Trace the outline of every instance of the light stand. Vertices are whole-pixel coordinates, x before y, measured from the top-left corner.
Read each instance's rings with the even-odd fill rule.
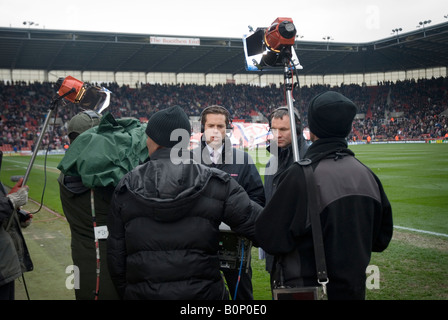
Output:
[[[22,186],[25,186],[32,168],[39,149],[43,139],[45,133],[48,127],[49,123],[54,111],[57,107],[59,102],[65,97],[70,94],[76,91],[75,88],[73,88],[63,95],[55,98],[51,104],[45,120],[40,134],[33,152],[24,177],[23,176]],[[10,217],[5,230],[9,230],[10,227],[14,218],[17,217],[15,210]]]
[[[300,159],[299,149],[296,128],[295,114],[293,109],[292,82],[292,72],[289,66],[290,64],[290,59],[288,55],[288,49],[282,50],[283,58],[282,58],[284,66],[284,74],[286,94],[286,98],[288,110],[290,121],[292,144],[293,156],[294,162],[299,161]]]

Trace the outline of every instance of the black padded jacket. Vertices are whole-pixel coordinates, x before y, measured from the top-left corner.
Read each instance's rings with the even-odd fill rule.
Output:
[[[328,286],[328,299],[365,299],[366,268],[369,264],[372,251],[379,252],[386,249],[392,237],[393,229],[391,205],[377,176],[368,168],[356,159],[343,139],[320,139],[313,143],[308,150],[306,157],[312,159],[318,193],[317,198],[323,236],[326,261],[329,281]],[[278,281],[281,269],[285,286],[308,286],[317,285],[317,279],[311,228],[307,211],[307,192],[312,192],[305,182],[303,168],[295,162],[291,167],[282,174],[278,188],[260,216],[256,224],[256,235],[258,243],[268,253],[275,255],[277,262],[274,266],[273,280]]]
[[[207,167],[190,160],[186,163],[174,164],[170,158],[171,149],[160,149],[153,153],[149,162],[139,166],[122,178],[115,190],[112,201],[112,211],[108,218],[108,262],[112,278],[122,299],[227,299],[227,293],[219,270],[220,264],[218,255],[219,241],[219,224],[224,221],[235,232],[254,241],[254,223],[262,208],[256,203],[250,200],[243,188],[228,174],[216,169]]]

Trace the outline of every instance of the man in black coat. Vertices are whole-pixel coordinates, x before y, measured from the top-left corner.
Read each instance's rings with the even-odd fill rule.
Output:
[[[250,199],[264,207],[265,203],[265,199],[263,183],[253,160],[247,152],[233,148],[230,139],[227,137],[226,132],[232,130],[230,115],[227,109],[218,105],[214,105],[204,109],[200,116],[202,137],[200,147],[194,148],[193,153],[194,159],[200,163],[219,169],[230,174],[244,189],[247,193]],[[231,294],[234,300],[253,300],[252,273],[251,263],[249,259],[248,264],[247,272],[242,271],[240,275],[239,269],[222,268],[224,274]],[[247,258],[250,259],[250,253]]]
[[[351,130],[353,120],[357,110],[352,101],[337,92],[328,91],[315,97],[310,103],[308,115],[312,143],[304,157],[311,160],[317,187],[317,204],[321,221],[326,263],[329,282],[327,286],[329,299],[365,299],[366,268],[369,263],[372,251],[382,251],[386,249],[392,237],[393,227],[391,206],[380,181],[374,173],[355,158],[353,152],[347,148],[346,138]],[[279,177],[279,186],[256,223],[256,237],[260,246],[269,253],[275,255],[275,262],[272,277],[272,283],[293,287],[318,286],[312,234],[307,209],[307,192],[314,190],[305,184],[303,166],[295,163]]]
[[[218,255],[219,243],[219,226],[223,221],[235,232],[254,241],[254,223],[262,208],[250,199],[242,187],[228,174],[214,168],[210,168],[191,160],[187,148],[190,139],[191,129],[188,117],[180,107],[174,106],[157,112],[149,119],[146,130],[149,161],[137,167],[122,178],[115,190],[112,200],[112,210],[108,218],[108,262],[112,278],[121,297],[127,299],[228,299],[228,294],[219,269],[220,263]]]
[[[269,114],[269,128],[273,135],[273,137],[267,150],[272,154],[266,166],[264,180],[264,184],[266,203],[270,200],[279,183],[279,176],[291,166],[294,161],[292,145],[292,134],[289,113],[287,105],[276,109]],[[294,114],[298,144],[299,157],[302,159],[308,148],[307,143],[303,136],[303,130],[300,116],[297,109],[293,108]],[[262,248],[258,249],[266,259],[266,271],[271,272],[273,263],[273,256],[264,252]]]

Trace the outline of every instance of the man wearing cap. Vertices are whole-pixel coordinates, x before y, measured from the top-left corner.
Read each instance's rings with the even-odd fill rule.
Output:
[[[228,299],[228,293],[219,270],[220,264],[218,255],[219,241],[219,224],[225,222],[233,231],[250,239],[254,240],[254,223],[262,208],[250,199],[244,190],[228,173],[202,165],[187,158],[182,161],[176,159],[179,149],[186,148],[189,144],[191,129],[188,117],[178,105],[157,112],[149,119],[146,130],[149,161],[125,175],[116,187],[112,201],[112,210],[108,220],[108,261],[113,280],[121,297],[127,299]]]
[[[101,264],[99,277],[100,281],[97,285],[97,259],[94,228],[94,222],[92,217],[91,202],[91,194],[90,189],[83,184],[81,176],[76,176],[64,175],[62,171],[58,179],[60,190],[60,198],[63,210],[69,224],[71,232],[71,250],[73,263],[78,271],[75,275],[79,281],[79,287],[75,286],[75,298],[78,300],[92,300],[96,299],[105,300],[113,300],[119,298],[114,286],[110,278],[106,261],[106,242],[102,240],[98,242],[100,254],[100,257],[104,257],[104,263]],[[86,110],[75,115],[69,122],[67,126],[67,134],[72,144],[78,136],[87,130],[96,126],[100,123],[101,115],[91,110]],[[110,205],[110,201],[114,188],[112,187],[95,188],[94,198],[95,208],[95,222],[98,226],[102,226],[106,225],[106,217],[109,211]]]
[[[82,133],[87,130],[93,127],[98,125],[101,119],[101,115],[91,110],[85,110],[78,113],[68,122],[67,127],[67,134],[71,143]]]
[[[329,299],[365,299],[366,268],[369,263],[372,251],[380,252],[386,249],[391,239],[393,230],[391,206],[378,177],[357,159],[347,145],[346,138],[350,132],[357,109],[353,102],[337,92],[329,91],[313,97],[308,110],[308,120],[312,143],[305,155],[312,163],[315,178],[319,212],[321,223],[329,283],[327,285]],[[260,216],[256,224],[256,238],[260,246],[269,253],[275,255],[276,261],[271,279],[273,287],[280,282],[283,286],[294,287],[313,286],[318,285],[311,228],[307,211],[308,204],[307,193],[311,188],[306,186],[303,166],[295,162],[280,178],[279,186]]]

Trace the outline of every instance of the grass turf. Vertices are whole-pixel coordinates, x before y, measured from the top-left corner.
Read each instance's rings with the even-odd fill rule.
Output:
[[[350,146],[358,158],[375,172],[381,180],[392,206],[394,219],[394,225],[442,234],[434,235],[400,229],[395,229],[394,237],[388,249],[382,253],[373,253],[371,264],[378,266],[380,273],[380,289],[367,290],[367,299],[375,300],[379,299],[388,300],[396,299],[417,300],[425,299],[444,300],[448,299],[448,281],[439,275],[448,273],[448,237],[444,236],[448,234],[448,144],[385,144],[381,145],[358,145]],[[64,219],[58,218],[48,220],[47,211],[43,211],[35,215],[35,222],[24,232],[36,269],[32,272],[25,274],[32,299],[73,299],[73,293],[65,287],[65,267],[71,263],[69,244],[69,231],[67,223]],[[59,197],[59,188],[56,180],[59,174],[56,167],[63,156],[49,156],[47,163],[47,182],[44,199],[44,205],[57,212],[62,213]],[[270,299],[269,276],[264,270],[264,260],[258,260],[258,251],[254,247],[252,255],[254,297],[259,300]],[[10,176],[24,174],[29,161],[29,157],[4,156],[0,178],[5,185],[12,186]],[[43,157],[38,155],[27,184],[30,186],[30,198],[40,201],[44,183]],[[264,149],[249,152],[257,161],[261,174],[269,156]],[[18,298],[25,298],[19,283]]]

